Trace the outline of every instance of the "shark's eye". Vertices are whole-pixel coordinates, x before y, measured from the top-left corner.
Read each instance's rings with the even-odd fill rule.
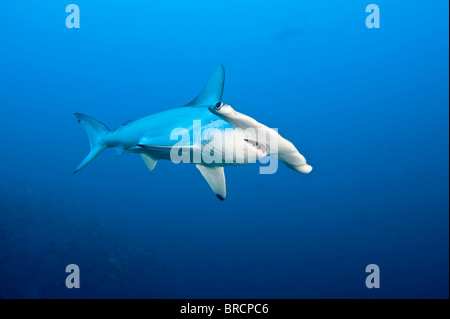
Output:
[[[215,109],[219,110],[223,105],[223,103],[221,102],[217,102],[215,105]]]

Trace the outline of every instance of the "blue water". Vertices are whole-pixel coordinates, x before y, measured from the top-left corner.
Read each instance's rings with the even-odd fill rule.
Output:
[[[449,298],[449,22],[447,1],[376,1],[381,11],[381,29],[368,29],[365,24],[367,1],[172,1],[99,1],[73,0],[80,8],[80,29],[66,29],[66,3],[54,1],[6,1],[0,9],[0,105],[1,109],[0,238],[0,298]],[[71,173],[89,151],[88,137],[71,113],[80,112],[93,116],[113,129],[124,122],[185,104],[197,95],[217,63],[224,63],[226,74],[224,98],[240,111],[276,129],[296,145],[314,169],[310,175],[301,175],[280,164],[276,175],[258,175],[259,164],[226,168],[227,199],[220,203],[194,166],[160,161],[153,172],[148,171],[138,155],[114,156],[114,150],[107,150],[76,175]],[[74,263],[80,267],[80,289],[66,289],[66,265]],[[375,263],[380,267],[380,289],[367,289],[365,266]],[[275,40],[287,28],[304,28],[284,41]]]

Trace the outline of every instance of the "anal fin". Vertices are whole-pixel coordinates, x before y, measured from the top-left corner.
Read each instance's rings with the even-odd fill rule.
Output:
[[[144,161],[144,162],[149,170],[152,171],[157,163],[158,159],[150,155],[146,154],[141,154],[141,156]]]

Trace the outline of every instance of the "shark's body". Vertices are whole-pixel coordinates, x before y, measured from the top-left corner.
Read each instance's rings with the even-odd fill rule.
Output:
[[[293,27],[289,27],[287,23],[285,24],[283,28],[278,34],[275,38],[276,41],[287,43],[287,41],[296,37],[304,33],[304,29],[306,24],[306,18],[305,21],[302,27],[297,28]]]
[[[119,154],[126,153],[135,153],[140,154],[149,169],[153,170],[158,160],[174,160],[174,154],[180,157],[184,154],[190,159],[181,161],[195,164],[207,181],[219,199],[223,200],[226,196],[225,178],[223,167],[227,166],[247,164],[270,154],[275,155],[290,168],[302,173],[309,173],[313,168],[306,163],[304,158],[291,143],[280,136],[276,131],[269,128],[249,117],[233,110],[229,104],[221,102],[224,83],[224,71],[223,66],[219,65],[212,74],[205,87],[198,97],[183,107],[173,109],[151,115],[135,121],[130,121],[111,132],[105,125],[86,115],[75,113],[76,117],[86,130],[90,141],[91,151],[74,172],[81,170],[106,148],[115,148]],[[215,138],[211,132],[219,132],[222,138]],[[195,156],[202,153],[209,156]],[[217,160],[211,162],[211,155]],[[256,130],[263,134],[255,134]]]
[[[289,29],[283,29],[275,38],[276,41],[284,42],[297,36],[302,33],[303,30],[299,28],[291,28]]]
[[[136,121],[132,121],[118,128],[105,138],[105,144],[109,147],[116,147],[120,151],[142,153],[154,156],[159,159],[170,159],[170,151],[173,146],[178,143],[178,139],[170,139],[173,129],[180,128],[186,129],[190,137],[189,142],[185,146],[201,145],[205,142],[202,137],[195,134],[193,122],[198,120],[201,124],[200,130],[204,131],[210,127],[216,127],[219,129],[231,128],[231,125],[211,113],[208,108],[190,107],[180,107],[151,115],[143,118]],[[164,146],[158,150],[158,146]]]

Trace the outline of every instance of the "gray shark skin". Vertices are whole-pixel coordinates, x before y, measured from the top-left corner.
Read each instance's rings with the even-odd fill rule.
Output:
[[[288,167],[298,172],[305,174],[311,173],[312,168],[291,142],[285,139],[274,130],[241,113],[235,111],[229,104],[222,101],[225,73],[223,65],[219,64],[214,70],[202,91],[196,98],[184,106],[168,110],[145,117],[135,121],[130,121],[111,131],[107,126],[91,117],[78,113],[73,114],[86,131],[89,138],[90,152],[74,171],[79,172],[104,150],[108,148],[115,148],[118,155],[126,153],[139,154],[148,168],[153,171],[158,160],[174,160],[175,155],[186,155],[180,162],[196,165],[217,197],[223,201],[226,197],[226,188],[224,170],[225,166],[245,165],[256,161],[268,155],[272,155],[276,157]],[[179,140],[179,135],[175,134],[181,128],[188,138]],[[201,154],[197,161],[193,161],[194,154]],[[208,132],[220,133],[217,139]],[[216,160],[212,161],[207,159],[212,153]]]

